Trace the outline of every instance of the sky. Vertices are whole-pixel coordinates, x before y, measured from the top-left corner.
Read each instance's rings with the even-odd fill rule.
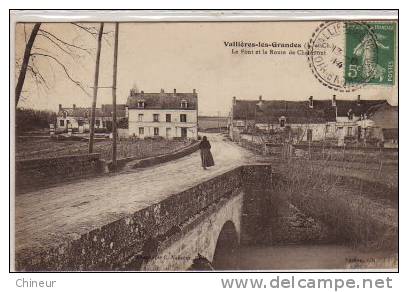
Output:
[[[397,86],[369,85],[350,93],[340,93],[324,86],[315,78],[310,69],[305,55],[263,55],[231,54],[231,47],[226,47],[224,42],[244,41],[249,42],[262,42],[307,43],[320,22],[312,22],[241,22],[229,23],[225,22],[137,23],[121,23],[119,30],[118,75],[117,103],[126,103],[130,89],[135,86],[145,92],[160,92],[161,88],[168,92],[172,92],[174,88],[179,92],[192,92],[195,88],[198,93],[200,115],[227,115],[230,109],[233,95],[240,99],[257,99],[261,94],[264,100],[307,100],[312,94],[315,99],[330,99],[334,93],[338,99],[356,99],[358,94],[363,99],[386,99],[393,105],[398,105]],[[68,108],[74,104],[78,106],[89,107],[92,101],[92,89],[95,64],[96,41],[95,37],[72,24],[64,23],[47,23],[40,26],[45,32],[40,32],[35,41],[33,52],[54,56],[64,65],[72,78],[81,82],[87,90],[88,95],[67,78],[62,67],[51,58],[37,55],[33,61],[46,81],[49,88],[39,87],[29,73],[23,88],[23,98],[18,106],[28,108],[57,110],[59,103]],[[102,47],[99,87],[111,87],[112,81],[114,24],[107,22]],[[21,60],[26,42],[33,25],[19,23],[16,27],[16,38],[15,49],[17,61]],[[71,48],[75,55],[68,54],[60,49],[45,36],[48,32],[66,42],[87,50]],[[97,105],[112,102],[112,92],[110,88],[100,88],[98,94]],[[98,24],[85,24],[89,27],[94,26],[98,28]],[[20,66],[17,62],[16,73]]]

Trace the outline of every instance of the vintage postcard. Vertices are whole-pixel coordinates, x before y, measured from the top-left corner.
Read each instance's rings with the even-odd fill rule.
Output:
[[[166,271],[239,270],[243,271],[390,270],[398,270],[398,18],[394,17],[360,19],[332,17],[301,19],[264,19],[252,21],[133,21],[84,21],[74,17],[68,22],[17,21],[14,25],[14,85],[12,96],[14,147],[12,226],[11,269],[15,271]]]

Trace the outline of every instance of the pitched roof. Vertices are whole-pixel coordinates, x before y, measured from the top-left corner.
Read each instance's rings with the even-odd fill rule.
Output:
[[[91,108],[89,107],[74,107],[76,108],[70,107],[72,108],[61,108],[57,115],[61,116],[65,111],[67,114],[67,116],[76,117],[89,118],[91,115]],[[112,111],[113,105],[111,104],[102,105],[102,107],[100,108],[95,108],[95,116],[98,117],[111,117],[112,115]],[[117,117],[120,118],[124,118],[126,115],[126,105],[124,104],[118,104],[117,107]]]
[[[244,119],[253,120],[255,117],[257,122],[278,123],[281,116],[285,117],[287,123],[295,124],[298,123],[323,123],[332,121],[332,122],[336,121],[335,109],[331,105],[331,101],[321,100],[313,100],[313,108],[309,108],[309,101],[295,101],[273,100],[264,100],[261,102],[258,100],[236,100],[236,104],[233,108],[233,118],[236,119],[246,120]]]
[[[396,106],[392,106],[387,103],[383,104],[381,104],[373,106],[374,107],[369,108],[368,117],[370,120],[374,121],[375,125],[380,127],[384,129],[397,129],[398,127],[398,107]]]
[[[193,92],[194,93],[168,93],[162,92],[160,93],[133,93],[128,97],[127,101],[127,105],[129,109],[133,109],[138,108],[138,102],[143,100],[144,104],[144,109],[181,109],[181,102],[185,100],[187,103],[187,108],[182,109],[197,110],[197,94]]]
[[[378,105],[387,104],[387,100],[361,100],[358,104],[357,100],[336,100],[337,111],[337,115],[343,117],[347,117],[348,115],[350,108],[355,116],[359,116],[363,114],[369,114],[371,108]]]
[[[263,100],[261,105],[259,100],[236,100],[236,104],[233,108],[233,113],[234,119],[249,120],[253,120],[255,115],[258,122],[277,122],[281,116],[285,117],[287,123],[320,123],[336,121],[336,109],[332,105],[332,100],[313,100],[313,108],[309,108],[309,101],[296,101],[274,100]],[[360,103],[355,100],[336,100],[337,114],[340,117],[347,117],[350,109],[356,117],[364,114],[371,115],[379,109],[385,106],[390,106],[386,100],[360,100]]]
[[[111,104],[104,104],[101,106],[101,110],[102,112],[104,117],[112,117],[113,111],[113,105]],[[122,118],[126,117],[126,104],[117,104],[116,107],[116,114],[118,118]]]

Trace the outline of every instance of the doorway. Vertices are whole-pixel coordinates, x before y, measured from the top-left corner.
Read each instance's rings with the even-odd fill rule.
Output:
[[[312,141],[312,129],[307,129],[307,141],[310,142]]]
[[[187,138],[187,128],[183,128],[185,127],[181,128],[181,137],[183,138]]]

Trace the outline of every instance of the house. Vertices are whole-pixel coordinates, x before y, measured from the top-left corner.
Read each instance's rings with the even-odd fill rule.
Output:
[[[175,88],[170,94],[161,89],[160,93],[144,93],[144,91],[138,92],[131,90],[127,101],[127,105],[129,121],[129,135],[141,138],[150,137],[161,137],[169,139],[174,138],[186,138],[197,139],[198,135],[198,102],[197,93],[195,89],[190,93],[178,93]]]
[[[314,100],[313,96],[309,97],[308,101],[262,100],[262,96],[257,100],[238,100],[234,97],[229,119],[229,132],[231,139],[238,140],[241,134],[247,132],[253,132],[258,130],[277,133],[289,130],[297,135],[296,139],[291,138],[297,143],[307,141],[331,141],[341,146],[346,143],[357,142],[365,143],[369,140],[388,141],[395,144],[398,139],[395,135],[395,130],[390,130],[397,128],[397,118],[395,114],[398,110],[388,104],[386,100],[362,100],[359,94],[355,100],[337,100],[334,94],[332,99],[320,100]],[[394,121],[388,124],[384,122],[390,119]]]
[[[231,139],[235,140],[239,139],[239,135],[244,132],[258,130],[277,133],[286,131],[291,128],[292,134],[292,138],[298,142],[305,141],[320,141],[331,135],[334,136],[336,120],[335,109],[326,101],[314,100],[312,96],[306,101],[265,100],[260,96],[258,100],[237,100],[234,96],[232,109],[230,114],[229,131]]]
[[[80,132],[85,132],[89,130],[90,121],[91,117],[91,108],[77,107],[74,103],[72,107],[64,107],[60,104],[57,116],[57,120],[56,129],[61,130],[71,128]],[[112,124],[113,105],[102,105],[101,108],[95,108],[95,129],[104,129],[111,130]],[[117,107],[117,118],[118,120],[126,118],[126,105],[120,103]]]
[[[363,133],[363,137],[365,141],[370,140],[375,140],[381,143],[386,148],[398,148],[398,106],[392,106],[387,103],[383,103],[370,107],[365,117],[359,123],[359,125],[362,129]]]
[[[368,135],[369,130],[374,136],[379,136],[378,132],[382,130],[375,126],[373,121],[368,120],[367,117],[373,113],[377,107],[388,104],[386,100],[362,100],[359,94],[355,100],[336,100],[336,96],[333,94],[333,104],[336,108],[336,135],[339,145],[354,141],[363,141]]]

